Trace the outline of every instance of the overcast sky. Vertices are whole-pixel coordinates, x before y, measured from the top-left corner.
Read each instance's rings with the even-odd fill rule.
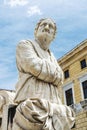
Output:
[[[80,43],[84,40],[87,39],[87,0],[0,0],[0,88],[5,89],[15,89],[15,85],[18,79],[18,74],[16,66],[16,61],[15,56],[16,46],[20,40],[25,39],[33,39],[34,35],[33,34],[36,24],[41,18],[45,18],[49,17],[53,19],[56,23],[58,29],[57,30],[56,38],[55,39],[52,43],[50,48],[51,50],[54,54],[56,58],[57,59],[61,57],[76,46],[76,45]]]

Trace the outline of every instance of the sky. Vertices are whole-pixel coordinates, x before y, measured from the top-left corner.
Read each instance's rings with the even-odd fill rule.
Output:
[[[33,39],[34,37],[34,29],[36,25],[37,22],[42,18],[52,18],[55,22],[57,26],[57,33],[55,38],[50,47],[50,49],[54,54],[54,55],[58,60],[60,58],[72,49],[77,45],[83,41],[87,39],[87,0],[0,0],[0,89],[6,89],[15,90],[15,86],[18,80],[18,73],[16,65],[16,47],[19,41],[25,39]]]

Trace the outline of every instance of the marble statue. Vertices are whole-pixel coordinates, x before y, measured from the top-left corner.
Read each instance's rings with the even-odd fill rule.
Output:
[[[52,53],[49,48],[49,47],[51,43],[55,37],[56,33],[56,25],[52,19],[48,18],[44,19],[41,19],[36,26],[34,34],[35,34],[35,39],[33,40],[24,40],[20,41],[18,45],[17,44],[16,57],[17,66],[19,74],[19,79],[16,85],[16,92],[15,96],[14,101],[18,106],[17,106],[15,115],[13,121],[13,125],[12,130],[70,130],[74,123],[74,113],[72,109],[71,111],[71,108],[67,106],[62,104],[60,99],[59,97],[58,86],[60,86],[63,82],[63,73],[61,68],[58,64],[57,61]]]
[[[14,91],[12,92],[5,90],[0,90],[0,118],[4,117],[3,116],[3,107],[6,105],[14,104],[13,100],[15,95],[15,92]]]

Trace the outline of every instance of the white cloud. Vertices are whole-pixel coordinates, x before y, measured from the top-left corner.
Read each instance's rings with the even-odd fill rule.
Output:
[[[28,4],[28,0],[4,0],[4,4],[10,5],[11,7],[18,6],[23,6]]]
[[[27,10],[28,16],[36,15],[35,14],[41,15],[42,13],[38,6],[34,5],[36,6],[33,6],[29,7],[28,12]]]

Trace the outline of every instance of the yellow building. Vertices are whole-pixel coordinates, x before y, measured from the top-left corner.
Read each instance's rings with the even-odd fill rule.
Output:
[[[64,82],[62,86],[63,93],[62,95],[62,99],[63,103],[69,105],[67,106],[72,106],[76,112],[76,127],[73,129],[78,130],[87,130],[87,40],[84,41],[79,44],[74,48],[58,60],[58,62],[62,68],[64,73]]]

